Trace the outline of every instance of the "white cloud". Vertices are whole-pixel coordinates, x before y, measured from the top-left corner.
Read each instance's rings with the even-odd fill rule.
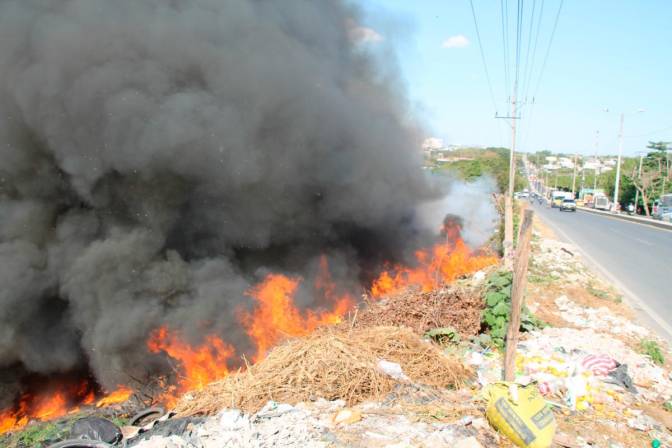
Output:
[[[467,47],[470,43],[469,39],[465,36],[461,34],[453,36],[448,38],[443,42],[442,47],[445,48],[462,48]]]
[[[378,43],[383,41],[384,37],[376,31],[374,29],[357,25],[357,24],[350,20],[349,27],[349,34],[352,41],[360,43]]]

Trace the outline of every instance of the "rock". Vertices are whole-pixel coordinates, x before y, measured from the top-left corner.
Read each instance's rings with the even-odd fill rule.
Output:
[[[472,436],[472,437],[465,438],[458,441],[452,446],[455,448],[484,448],[476,438]]]
[[[553,441],[557,445],[564,448],[582,448],[583,444],[579,443],[576,438],[569,435],[565,433],[556,433],[555,437]]]
[[[659,425],[658,422],[644,414],[642,414],[635,417],[628,419],[627,423],[629,427],[641,431],[648,431]]]
[[[250,424],[249,418],[247,416],[243,415],[241,411],[233,409],[235,410],[225,410],[221,412],[218,417],[218,421],[220,428],[226,431],[241,430],[239,429],[249,428]]]
[[[136,426],[124,426],[120,428],[120,429],[124,439],[130,439],[136,437],[139,433],[141,429],[140,427]]]
[[[195,445],[189,443],[180,437],[173,435],[168,437],[160,436],[152,436],[151,438],[143,440],[137,444],[133,445],[134,448],[193,448]]]
[[[487,421],[483,418],[474,418],[471,423],[474,428],[478,430],[484,431],[489,429],[489,425]]]
[[[362,415],[360,411],[355,409],[343,409],[335,414],[332,419],[332,423],[336,425],[345,425],[354,423],[359,421],[362,419]]]
[[[378,370],[395,379],[399,381],[409,381],[409,379],[404,373],[400,365],[396,363],[380,359],[377,365]]]

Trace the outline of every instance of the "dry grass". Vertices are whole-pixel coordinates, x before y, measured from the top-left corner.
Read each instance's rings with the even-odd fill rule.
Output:
[[[378,360],[383,359],[400,364],[405,374],[414,382],[440,387],[459,387],[472,374],[458,359],[445,355],[434,345],[423,341],[409,329],[392,327],[376,327],[352,330],[329,328],[322,329],[305,338],[290,340],[272,350],[265,359],[243,371],[232,375],[221,381],[213,383],[200,392],[192,392],[181,399],[175,410],[180,415],[213,414],[224,408],[237,408],[249,412],[257,412],[269,399],[290,404],[322,398],[330,400],[341,399],[352,405],[368,399],[380,397],[390,392],[398,382],[377,369]]]
[[[370,302],[367,307],[360,312],[355,321],[355,327],[360,328],[376,326],[401,326],[408,327],[421,336],[427,331],[435,328],[452,327],[464,336],[478,335],[481,325],[481,314],[484,307],[481,291],[471,288],[450,286],[445,288],[424,293],[408,290],[377,302]]]

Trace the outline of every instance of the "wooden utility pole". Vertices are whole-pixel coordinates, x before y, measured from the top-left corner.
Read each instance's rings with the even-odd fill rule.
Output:
[[[526,286],[526,279],[528,264],[534,211],[526,209],[522,225],[520,229],[514,264],[511,297],[511,309],[509,323],[506,338],[506,347],[504,361],[504,381],[512,381],[515,379],[515,363],[516,351],[519,335],[523,297]]]

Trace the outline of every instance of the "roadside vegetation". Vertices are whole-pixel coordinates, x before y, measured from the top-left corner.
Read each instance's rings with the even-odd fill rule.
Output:
[[[639,168],[640,164],[640,157],[622,157],[619,202],[623,205],[634,204],[637,199],[637,208],[645,215],[650,215],[653,204],[663,194],[672,193],[672,157],[667,153],[672,147],[672,142],[657,141],[649,143],[643,150],[641,154],[641,173]],[[603,190],[608,197],[613,198],[616,174],[615,169],[600,173],[590,169],[577,170],[575,189],[578,193],[582,188],[597,188]],[[573,182],[574,170],[570,168],[561,168],[543,173],[546,185],[567,191],[571,191]],[[576,161],[579,166],[595,156],[585,156],[568,153],[552,153],[546,150],[542,150],[528,155],[528,160],[540,169],[548,163],[547,157],[566,157]],[[616,159],[615,155],[598,157],[602,159]]]
[[[493,147],[483,148],[460,148],[450,152],[450,156],[440,159],[435,157],[431,162],[434,171],[449,171],[466,181],[473,181],[484,176],[490,176],[495,180],[499,191],[504,193],[508,188],[509,166],[510,152],[509,148]],[[520,172],[520,163],[517,163],[518,170],[515,182],[515,191],[521,190],[527,186],[527,182]]]

